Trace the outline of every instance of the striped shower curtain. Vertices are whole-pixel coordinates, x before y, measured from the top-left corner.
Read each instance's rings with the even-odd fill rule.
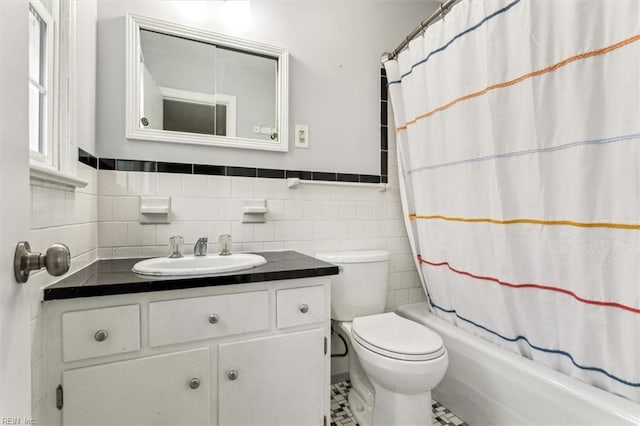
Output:
[[[427,286],[431,311],[446,321],[538,363],[640,403],[640,1],[460,1],[442,21],[438,21],[396,58],[385,63],[391,100],[394,109],[400,174],[405,191],[403,202],[416,255]]]

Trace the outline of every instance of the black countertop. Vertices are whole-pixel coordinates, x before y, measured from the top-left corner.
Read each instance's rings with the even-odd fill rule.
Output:
[[[51,286],[44,289],[44,300],[64,299],[134,293],[182,289],[247,283],[335,275],[340,272],[337,266],[294,251],[280,251],[276,252],[256,252],[267,260],[266,264],[250,269],[228,273],[194,277],[187,276],[165,277],[142,276],[132,272],[133,265],[142,259],[125,259],[99,260]]]

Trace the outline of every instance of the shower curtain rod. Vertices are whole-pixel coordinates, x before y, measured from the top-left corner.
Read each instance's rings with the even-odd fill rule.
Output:
[[[410,42],[432,24],[445,16],[449,11],[452,6],[461,0],[447,0],[442,2],[441,0],[439,9],[433,13],[416,27],[391,53],[387,52],[382,55],[381,61],[384,62],[396,58],[399,53],[407,47]]]

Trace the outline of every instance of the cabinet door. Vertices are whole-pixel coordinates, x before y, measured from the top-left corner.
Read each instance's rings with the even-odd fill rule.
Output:
[[[210,357],[208,348],[192,350],[70,370],[63,373],[64,404],[63,409],[63,425],[202,425],[209,424],[210,402]],[[194,379],[200,380],[199,386],[190,382]]]
[[[324,329],[316,329],[308,331],[291,333],[277,336],[219,345],[218,386],[219,404],[218,409],[220,425],[298,425],[322,425],[326,400],[329,390],[325,388]],[[237,371],[236,379],[231,371]]]

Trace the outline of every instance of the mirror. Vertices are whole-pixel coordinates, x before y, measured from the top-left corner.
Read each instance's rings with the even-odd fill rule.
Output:
[[[127,46],[127,138],[135,139],[279,151],[288,151],[287,126],[287,89],[288,55],[285,49],[144,17],[128,15]]]

